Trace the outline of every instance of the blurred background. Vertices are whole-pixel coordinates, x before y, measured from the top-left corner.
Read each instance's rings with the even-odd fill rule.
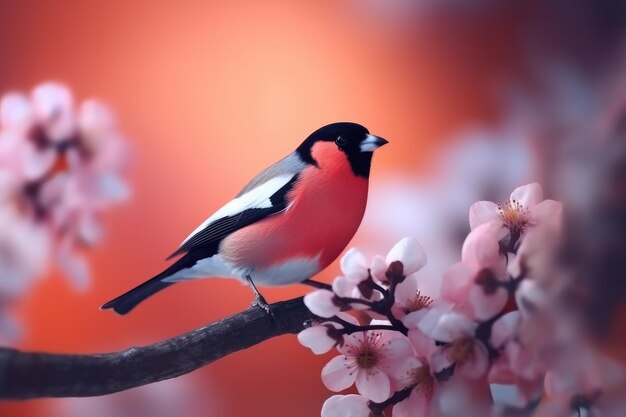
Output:
[[[459,257],[460,244],[468,231],[467,210],[472,202],[483,199],[503,201],[516,186],[539,179],[549,196],[570,191],[573,200],[584,179],[578,166],[562,175],[554,153],[564,145],[608,136],[619,123],[625,98],[623,37],[626,9],[623,1],[424,0],[283,2],[131,1],[0,0],[0,94],[30,90],[41,81],[54,80],[70,86],[77,101],[96,96],[112,108],[133,155],[127,180],[133,193],[127,201],[104,213],[104,240],[87,255],[92,277],[84,289],[78,290],[53,267],[10,307],[20,327],[20,337],[11,345],[28,350],[90,353],[112,351],[163,340],[243,310],[252,302],[249,289],[233,281],[218,280],[183,283],[163,292],[124,317],[97,310],[100,305],[162,270],[165,258],[190,231],[238,191],[258,171],[289,152],[316,128],[334,121],[356,121],[391,142],[374,157],[368,212],[353,244],[370,254],[383,253],[404,235],[412,235],[423,243],[430,261],[423,273],[423,285],[436,294],[436,275]],[[318,376],[328,357],[314,357],[291,336],[284,336],[227,357],[190,375],[103,398],[44,400],[0,404],[0,416],[212,416],[285,415],[316,416],[328,393]],[[270,302],[305,294],[305,286],[263,290]],[[327,281],[340,272],[336,263],[319,277]]]

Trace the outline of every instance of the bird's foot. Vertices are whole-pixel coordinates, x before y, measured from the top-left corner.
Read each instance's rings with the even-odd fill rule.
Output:
[[[251,303],[251,307],[258,307],[264,310],[270,317],[273,323],[274,321],[275,323],[275,315],[270,304],[269,305],[263,296],[259,294],[255,298],[255,300]]]
[[[245,276],[245,277],[251,288],[255,296],[255,299],[251,305],[252,308],[257,306],[264,310],[270,317],[273,323],[275,323],[275,316],[273,311],[271,307],[260,293],[254,284],[249,274]]]

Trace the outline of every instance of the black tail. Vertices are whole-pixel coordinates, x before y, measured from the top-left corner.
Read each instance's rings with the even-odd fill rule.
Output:
[[[166,277],[158,275],[153,278],[136,287],[116,298],[108,302],[101,306],[101,309],[112,309],[117,313],[123,315],[131,311],[134,307],[147,298],[159,291],[173,284],[174,283],[163,282],[162,279]]]
[[[101,309],[112,309],[117,313],[123,315],[129,312],[142,301],[156,293],[170,286],[174,282],[163,282],[163,280],[184,268],[190,268],[195,264],[198,258],[190,253],[178,260],[164,271],[147,281],[125,293],[101,306]]]

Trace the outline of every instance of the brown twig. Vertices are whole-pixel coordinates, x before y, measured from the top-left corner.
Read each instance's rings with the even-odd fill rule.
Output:
[[[48,397],[79,397],[104,395],[183,375],[234,352],[247,348],[274,337],[301,331],[312,317],[301,297],[273,304],[274,320],[261,308],[253,307],[245,311],[191,332],[148,346],[132,348],[121,352],[87,355],[26,352],[8,348],[0,348],[0,399],[22,399]]]

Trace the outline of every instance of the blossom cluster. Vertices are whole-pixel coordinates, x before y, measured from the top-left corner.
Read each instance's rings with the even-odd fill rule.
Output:
[[[425,251],[415,239],[406,238],[397,243],[385,257],[376,256],[370,262],[356,249],[349,250],[341,260],[342,277],[304,296],[305,304],[318,319],[297,336],[301,344],[320,355],[335,349],[339,352],[321,371],[322,382],[330,391],[341,392],[355,385],[358,394],[334,395],[325,402],[321,412],[323,417],[351,416],[356,417],[381,416],[392,407],[392,417],[457,415],[472,416],[498,415],[502,408],[489,389],[497,384],[513,387],[515,404],[521,408],[542,402],[535,410],[537,416],[569,416],[580,409],[597,410],[604,382],[602,369],[607,364],[582,343],[568,344],[574,334],[555,308],[543,279],[548,268],[547,255],[560,235],[562,204],[553,200],[544,200],[541,185],[534,183],[518,187],[503,205],[483,200],[472,205],[469,212],[470,232],[462,245],[461,260],[438,277],[422,276],[419,271],[426,263]],[[419,290],[424,281],[441,279],[440,294],[424,294]],[[538,335],[540,328],[550,329]]]
[[[96,100],[87,100],[76,107],[70,90],[58,83],[45,83],[36,87],[29,96],[21,93],[9,93],[0,98],[0,309],[4,308],[25,292],[31,282],[42,274],[51,261],[80,288],[89,281],[89,267],[82,251],[98,243],[102,236],[101,215],[108,207],[127,198],[130,191],[124,177],[129,155],[126,143],[118,131],[114,117],[106,105]],[[4,310],[0,310],[0,338],[9,335],[15,327]]]

